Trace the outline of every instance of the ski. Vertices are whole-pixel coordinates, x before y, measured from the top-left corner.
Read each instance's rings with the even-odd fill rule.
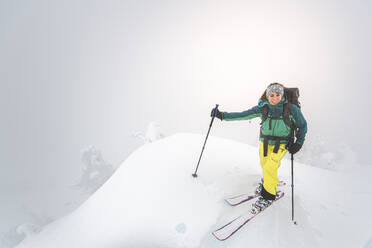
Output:
[[[223,241],[227,239],[237,232],[237,231],[259,214],[268,208],[277,201],[283,197],[284,197],[284,192],[282,192],[272,204],[259,212],[255,214],[251,214],[250,210],[241,215],[229,222],[223,226],[212,232],[212,233],[218,240]]]
[[[232,206],[236,206],[240,204],[251,200],[259,196],[260,195],[254,194],[244,193],[246,194],[242,194],[228,198],[225,199],[225,200],[228,204]],[[279,187],[284,186],[287,184],[283,181],[280,181],[277,186]]]
[[[247,193],[248,194],[243,194],[236,196],[225,199],[225,200],[228,204],[232,206],[236,206],[240,204],[253,199],[259,196],[260,195],[254,194],[255,195],[250,195]]]

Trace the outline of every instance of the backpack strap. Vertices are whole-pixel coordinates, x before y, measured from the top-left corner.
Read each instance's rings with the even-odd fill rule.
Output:
[[[290,103],[285,103],[283,107],[283,121],[284,121],[286,125],[291,126],[289,127],[294,128],[295,126],[293,122],[291,121],[289,115],[290,117],[291,105]]]
[[[284,106],[283,115],[283,120],[285,123],[287,125],[291,127],[291,135],[292,142],[293,144],[293,140],[297,132],[297,128],[294,122],[290,120],[290,115],[291,107],[292,107],[290,103],[286,103]]]
[[[264,105],[262,108],[262,116],[261,118],[262,120],[260,124],[261,125],[265,122],[268,117],[268,112],[269,110],[267,105]],[[268,152],[268,145],[269,137],[262,135],[262,133],[260,133],[260,136],[264,138],[263,144],[264,152],[264,157],[266,157]],[[271,130],[271,120],[270,118],[269,127]]]
[[[262,125],[268,117],[268,106],[266,105],[265,104],[262,108],[262,118],[261,116],[262,121],[261,121],[260,125]]]
[[[280,147],[280,142],[281,140],[285,140],[290,141],[293,135],[292,136],[293,131],[292,133],[285,137],[280,137],[265,135],[262,134],[262,132],[260,132],[260,137],[264,139],[263,144],[263,153],[264,157],[266,157],[268,153],[268,142],[269,140],[273,140],[275,141],[275,145],[273,151],[274,153],[278,153],[278,151]]]
[[[294,128],[295,126],[293,122],[290,119],[291,104],[289,103],[285,103],[283,107],[283,119],[286,125],[291,126],[289,127]],[[262,120],[260,124],[261,125],[263,124],[268,117],[268,106],[266,105],[265,104],[262,108]],[[271,128],[271,121],[270,123],[270,130]],[[279,118],[272,118],[275,119],[281,119]]]

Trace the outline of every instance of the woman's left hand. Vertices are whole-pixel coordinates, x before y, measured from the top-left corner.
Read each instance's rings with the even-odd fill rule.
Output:
[[[288,151],[292,154],[294,154],[298,152],[302,147],[302,145],[298,143],[294,143],[293,145],[289,147]]]

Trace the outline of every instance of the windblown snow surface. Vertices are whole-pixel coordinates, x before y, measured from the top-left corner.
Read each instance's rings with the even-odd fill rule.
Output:
[[[288,184],[284,188],[285,196],[226,241],[219,241],[210,233],[233,218],[250,209],[251,201],[232,208],[223,199],[230,196],[253,191],[261,177],[261,169],[259,165],[258,148],[249,145],[225,139],[210,136],[207,143],[200,165],[197,179],[190,176],[194,172],[206,135],[181,133],[144,145],[131,154],[104,186],[102,187],[74,212],[48,225],[39,234],[29,237],[20,244],[18,248],[134,248],[181,248],[206,247],[210,248],[227,247],[283,247],[287,248],[312,247],[372,247],[372,215],[370,210],[372,201],[372,191],[369,179],[372,172],[371,166],[352,166],[349,171],[337,172],[316,168],[295,162],[295,218],[299,225],[294,225],[291,221],[291,209],[290,164],[289,155],[283,160],[278,176]]]

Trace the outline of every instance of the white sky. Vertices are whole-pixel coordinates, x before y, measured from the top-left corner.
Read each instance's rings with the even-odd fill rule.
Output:
[[[31,188],[64,187],[75,182],[81,170],[81,150],[92,144],[101,150],[105,159],[116,166],[141,142],[129,136],[133,131],[144,130],[150,121],[158,120],[165,133],[186,132],[207,133],[210,109],[218,102],[223,111],[242,111],[254,106],[265,87],[274,80],[300,88],[304,114],[309,124],[309,134],[328,134],[332,140],[343,139],[356,149],[362,163],[369,163],[367,141],[371,136],[369,130],[371,104],[369,99],[371,71],[370,67],[372,35],[371,1],[363,1],[166,1],[26,1],[2,0],[0,4],[0,60],[1,152],[0,182],[3,190]],[[257,139],[258,122],[221,123],[216,121],[212,134],[252,143]],[[54,199],[53,193],[46,198]]]

